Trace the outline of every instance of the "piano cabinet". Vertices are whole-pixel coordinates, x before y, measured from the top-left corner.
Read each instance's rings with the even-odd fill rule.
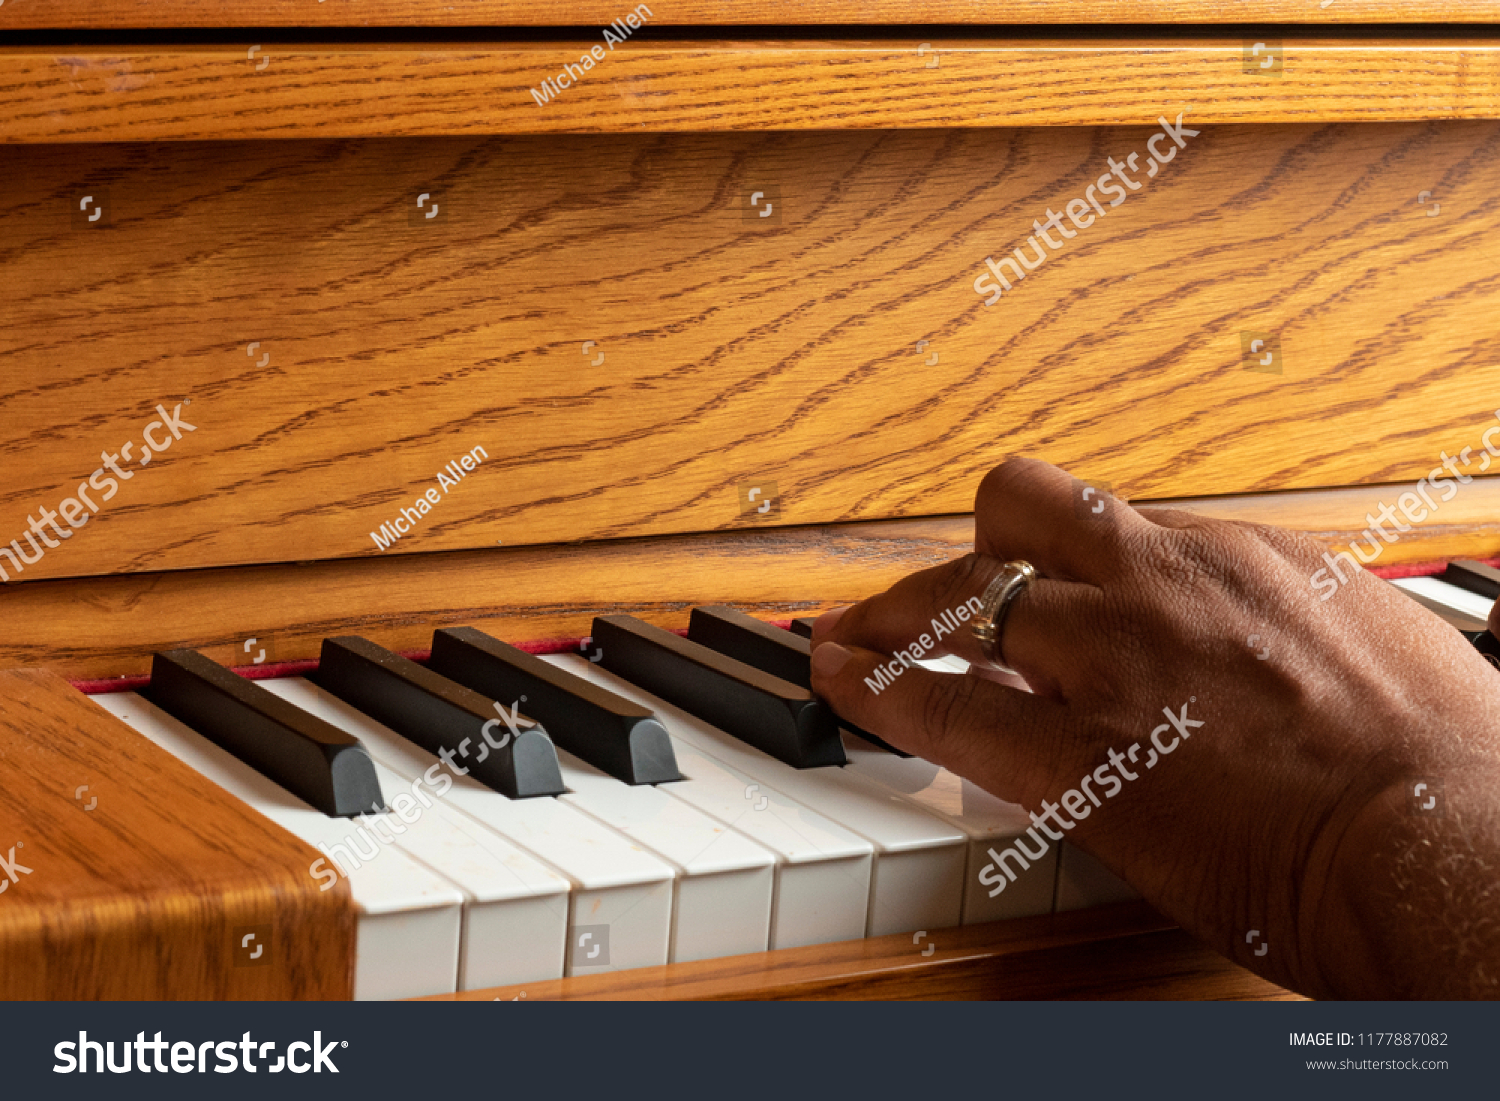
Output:
[[[0,539],[0,760],[7,762],[0,848],[26,867],[0,901],[0,993],[9,998],[343,998],[355,995],[359,905],[342,877],[326,892],[305,871],[320,852],[78,694],[142,689],[155,651],[190,648],[257,679],[312,673],[323,638],[352,634],[421,660],[434,628],[467,625],[538,650],[587,650],[593,616],[625,614],[681,630],[693,605],[726,604],[777,622],[852,601],[969,549],[974,486],[1009,453],[1043,456],[1127,499],[1291,526],[1344,548],[1390,485],[1414,481],[1496,421],[1490,376],[1500,317],[1490,241],[1500,229],[1500,44],[1491,5],[1450,0],[1342,0],[1336,9],[1262,0],[1234,9],[1261,27],[1220,27],[1228,9],[1194,0],[1030,0],[987,27],[959,0],[819,0],[795,29],[750,0],[654,4],[653,20],[553,103],[528,94],[624,12],[591,0],[328,4],[33,0],[0,8],[0,266],[3,270]],[[449,997],[1289,997],[1129,902],[596,974],[450,989]],[[1160,145],[1163,126],[1197,132],[988,305],[975,284],[1054,222],[1112,166]],[[1433,522],[1388,549],[1383,564],[1500,553],[1500,487],[1480,477]],[[520,847],[516,860],[547,900],[578,888]],[[273,927],[277,967],[238,959]],[[36,541],[38,508],[59,517],[56,537]],[[406,506],[421,519],[375,537]]]

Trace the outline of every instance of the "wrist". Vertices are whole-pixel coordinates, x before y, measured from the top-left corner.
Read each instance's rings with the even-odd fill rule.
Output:
[[[1500,936],[1492,917],[1500,888],[1495,874],[1500,865],[1500,823],[1492,806],[1494,790],[1500,789],[1500,769],[1487,762],[1464,771],[1455,782],[1433,777],[1417,792],[1418,779],[1404,778],[1386,787],[1355,816],[1334,850],[1321,896],[1314,904],[1309,957],[1317,989],[1326,996],[1349,998],[1460,998],[1500,996]]]

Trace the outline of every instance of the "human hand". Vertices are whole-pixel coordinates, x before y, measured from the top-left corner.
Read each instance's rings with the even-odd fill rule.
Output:
[[[1047,817],[1048,828],[1098,857],[1167,915],[1230,958],[1308,995],[1345,997],[1496,996],[1500,987],[1500,677],[1456,631],[1382,580],[1345,566],[1348,582],[1322,599],[1310,578],[1325,565],[1322,547],[1291,532],[1164,509],[1134,509],[1111,498],[1083,505],[1080,483],[1046,463],[1013,458],[986,476],[977,494],[975,553],[905,578],[883,594],[821,618],[814,630],[813,688],[849,721]],[[1033,691],[997,674],[960,676],[907,667],[876,694],[877,668],[933,631],[933,620],[979,596],[1005,561],[1029,560],[1042,575],[1013,604],[1001,638],[1003,656]],[[934,649],[984,664],[966,623]],[[1442,814],[1424,814],[1413,808],[1413,786],[1441,784]],[[1258,928],[1270,950],[1257,958],[1243,938]]]

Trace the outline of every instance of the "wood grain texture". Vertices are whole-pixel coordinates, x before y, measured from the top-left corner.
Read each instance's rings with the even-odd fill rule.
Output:
[[[9,547],[43,506],[54,509],[166,403],[198,426],[133,475],[83,529],[19,574],[19,580],[529,544],[966,512],[980,476],[1009,452],[1037,454],[1139,499],[1413,481],[1493,425],[1500,286],[1488,242],[1500,228],[1500,125],[1443,124],[1205,128],[1163,172],[987,309],[971,287],[986,257],[1019,245],[1048,207],[1081,194],[1110,157],[1144,149],[1150,131],[1103,129],[246,143],[28,148],[0,154],[0,266],[6,279],[0,393],[0,546]],[[369,534],[437,482],[442,465],[481,445],[490,457],[389,551]],[[1242,331],[1279,335],[1285,373],[1246,371]],[[776,482],[780,513],[744,512],[745,485]],[[69,211],[98,190],[109,217],[74,229]],[[779,196],[781,216],[763,221],[746,205],[753,189]],[[439,221],[413,224],[421,192],[442,207]]]
[[[1232,5],[1200,0],[1009,0],[1002,6],[970,0],[804,0],[792,6],[756,0],[657,0],[650,8],[661,25],[867,24],[1004,23],[1352,23],[1482,23],[1500,20],[1494,0],[1339,0],[1326,6],[1295,0],[1236,0]],[[0,14],[0,28],[333,27],[410,27],[606,25],[629,9],[619,0],[334,0],[312,6],[300,0],[88,0],[8,0]]]
[[[594,614],[633,614],[670,628],[685,628],[692,605],[727,602],[764,618],[809,614],[870,596],[908,574],[970,551],[974,526],[967,516],[523,548],[23,583],[0,590],[0,608],[17,628],[0,636],[0,664],[40,666],[79,680],[145,675],[155,650],[189,645],[230,666],[317,659],[323,637],[355,632],[397,651],[428,650],[434,628],[468,624],[513,641],[587,636]],[[1205,515],[1287,526],[1345,548],[1383,501],[1394,504],[1401,486],[1169,502]],[[1466,556],[1484,558],[1500,553],[1500,478],[1476,479],[1439,514],[1387,547],[1378,565]]]
[[[927,939],[937,949],[927,958],[907,934],[467,992],[424,999],[435,1001],[511,1000],[525,995],[526,1000],[777,1000],[800,999],[920,1000],[1025,999],[1292,999],[1294,995],[1212,952],[1138,902],[1115,906],[941,930]]]
[[[0,896],[0,999],[54,999],[346,999],[352,995],[355,913],[346,882],[324,893],[306,870],[319,853],[268,821],[95,705],[54,675],[35,671],[0,671],[0,765],[6,794],[0,802],[0,844],[27,868]],[[268,963],[236,965],[240,929],[269,926]]]
[[[1285,38],[1270,76],[1247,64],[1243,38],[928,39],[857,41],[709,41],[650,38],[648,27],[584,69],[581,58],[602,41],[598,34],[560,42],[310,44],[261,42],[253,30],[225,45],[12,47],[0,49],[0,143],[46,143],[742,130],[774,131],[964,127],[1143,125],[1184,110],[1201,123],[1363,122],[1500,118],[1500,41],[1488,27],[1465,39],[1416,37]],[[542,82],[572,63],[577,71],[552,98],[544,95]]]
[[[1342,551],[1358,538],[1367,550],[1365,530],[1386,504],[1394,508],[1401,494],[1413,488],[1407,483],[1301,492],[1160,501],[1138,500],[1132,503],[1145,507],[1157,504],[1186,510],[1224,520],[1269,524],[1298,531]],[[1382,544],[1382,554],[1368,564],[1373,568],[1470,556],[1489,558],[1500,552],[1500,476],[1477,477],[1458,488],[1451,501],[1442,504],[1421,523],[1413,525],[1396,543]]]

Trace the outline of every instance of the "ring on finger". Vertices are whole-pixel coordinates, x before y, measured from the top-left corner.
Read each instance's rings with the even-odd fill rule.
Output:
[[[1037,576],[1035,568],[1025,560],[1014,560],[1006,563],[999,574],[990,582],[981,598],[981,609],[971,625],[972,632],[979,644],[981,654],[990,665],[1002,672],[1010,674],[1016,673],[1003,659],[1002,639],[1005,621],[1015,601]]]

